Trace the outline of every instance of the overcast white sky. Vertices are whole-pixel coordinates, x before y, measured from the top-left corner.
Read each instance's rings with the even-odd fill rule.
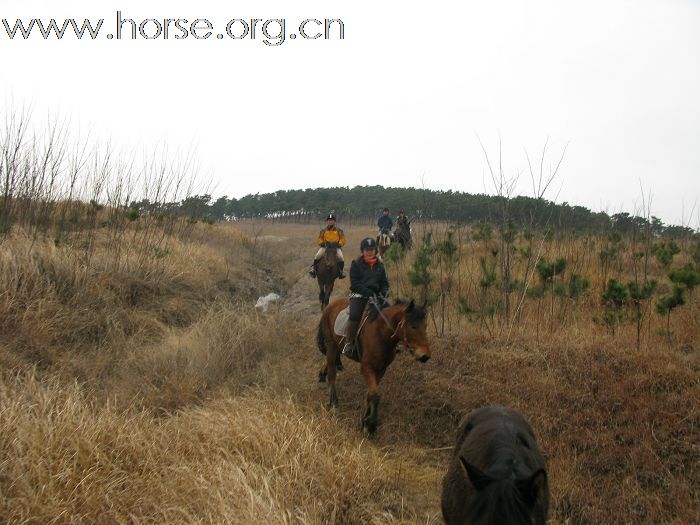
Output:
[[[172,149],[196,142],[203,175],[214,180],[214,194],[233,196],[284,189],[343,185],[422,186],[476,193],[493,192],[478,136],[495,162],[501,135],[505,174],[510,177],[522,172],[517,193],[532,195],[524,149],[536,158],[549,137],[548,163],[555,164],[565,144],[569,145],[558,179],[546,197],[613,213],[640,211],[642,188],[653,195],[652,212],[667,222],[700,225],[700,2],[688,0],[490,1],[449,2],[251,1],[224,2],[140,1],[26,1],[0,3],[0,18],[76,18],[105,19],[101,34],[115,31],[116,10],[131,19],[208,18],[218,34],[231,18],[286,18],[287,41],[273,48],[258,40],[206,39],[108,40],[83,38],[9,40],[0,23],[0,90],[6,103],[31,102],[36,113],[49,111],[66,115],[125,146],[166,142]],[[306,18],[341,18],[345,26],[345,40],[305,40],[288,38]]]

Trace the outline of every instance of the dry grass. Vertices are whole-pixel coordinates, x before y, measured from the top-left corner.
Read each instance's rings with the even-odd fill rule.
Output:
[[[79,387],[38,380],[30,375],[5,380],[0,387],[3,400],[0,421],[3,490],[0,511],[7,522],[151,523],[328,523],[385,523],[401,506],[400,483],[390,461],[372,447],[340,434],[334,419],[323,411],[309,410],[278,394],[257,390],[158,419],[145,412],[125,412],[108,405],[96,407],[85,396]]]
[[[532,423],[548,461],[552,494],[552,523],[697,523],[700,519],[700,369],[697,304],[683,306],[674,314],[672,338],[658,333],[663,323],[654,312],[641,351],[637,351],[634,327],[627,321],[614,334],[591,319],[601,309],[597,295],[603,279],[592,274],[592,291],[578,301],[555,303],[555,317],[528,298],[515,329],[489,331],[452,311],[444,338],[432,335],[433,359],[424,366],[401,354],[382,383],[381,427],[375,440],[363,442],[358,427],[364,383],[352,364],[339,378],[340,411],[326,412],[327,391],[315,381],[321,359],[313,343],[317,320],[314,285],[304,275],[313,255],[318,226],[245,222],[234,227],[197,225],[185,235],[167,239],[167,250],[139,265],[111,266],[107,240],[98,237],[89,266],[85,266],[69,243],[36,242],[16,230],[0,247],[0,522],[310,523],[438,523],[440,489],[459,417],[481,405],[503,403],[522,410]],[[456,305],[456,292],[477,298],[479,245],[465,251],[449,304]],[[256,297],[271,291],[286,293],[299,315],[262,314],[251,309]],[[411,258],[390,269],[393,288],[405,296],[413,294],[405,276]],[[354,256],[361,238],[374,232],[370,226],[348,231],[347,260]],[[548,246],[548,259],[560,252],[571,257],[583,247],[573,240]],[[341,282],[334,295],[344,295],[348,282]]]
[[[472,409],[489,404],[504,404],[517,408],[527,415],[536,430],[541,447],[548,459],[553,501],[551,516],[556,523],[697,523],[700,480],[700,392],[698,359],[678,353],[632,353],[601,340],[572,342],[563,339],[534,348],[519,341],[508,347],[467,335],[458,339],[435,341],[434,360],[423,368],[403,358],[391,372],[396,379],[384,386],[384,397],[387,401],[384,429],[392,434],[381,439],[421,444],[426,447],[451,446],[457,421]],[[440,461],[447,462],[448,451]],[[407,393],[405,385],[414,385]]]

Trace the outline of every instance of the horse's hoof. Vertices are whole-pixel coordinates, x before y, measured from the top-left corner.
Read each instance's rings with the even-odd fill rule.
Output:
[[[376,424],[371,423],[363,421],[362,426],[362,431],[364,436],[367,437],[372,437],[375,435],[376,431]]]

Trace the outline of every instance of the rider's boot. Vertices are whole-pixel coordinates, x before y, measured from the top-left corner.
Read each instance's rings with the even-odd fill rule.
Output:
[[[314,278],[317,276],[318,266],[319,259],[314,259],[313,263],[309,272],[309,275]]]
[[[344,273],[343,268],[344,270],[344,265],[345,261],[341,260],[338,260],[337,262],[339,269],[339,273],[338,277],[339,279],[343,279],[347,276]]]
[[[343,354],[349,357],[351,357],[356,354],[356,341],[359,321],[348,320],[346,328],[346,342],[342,351]]]

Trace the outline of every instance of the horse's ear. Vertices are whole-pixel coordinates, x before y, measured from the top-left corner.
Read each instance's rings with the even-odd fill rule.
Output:
[[[465,471],[470,482],[477,491],[480,491],[487,487],[494,479],[470,463],[461,456],[459,458],[462,466]]]
[[[406,309],[407,312],[411,311],[414,309],[415,305],[415,303],[413,299],[409,302],[409,303]]]
[[[529,508],[533,508],[539,496],[547,491],[547,476],[545,470],[540,469],[528,478],[517,481],[517,487],[524,501]]]

